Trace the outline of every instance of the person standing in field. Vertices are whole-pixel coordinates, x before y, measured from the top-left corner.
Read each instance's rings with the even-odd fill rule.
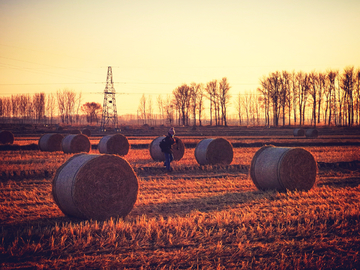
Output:
[[[166,137],[160,142],[160,146],[161,150],[164,154],[165,158],[164,166],[166,166],[166,170],[168,171],[172,171],[171,166],[170,164],[172,160],[173,162],[174,157],[173,156],[172,147],[176,142],[175,137],[174,139],[175,131],[173,127],[171,128],[170,128]]]

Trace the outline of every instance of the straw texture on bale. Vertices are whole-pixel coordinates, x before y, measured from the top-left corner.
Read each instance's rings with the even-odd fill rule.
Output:
[[[72,134],[64,137],[61,144],[63,152],[66,153],[72,153],[89,152],[90,150],[90,142],[87,136],[86,136],[82,134]]]
[[[52,183],[52,192],[54,200],[64,214],[75,217],[86,219],[104,220],[112,217],[125,217],[132,209],[137,199],[138,189],[138,180],[136,174],[128,162],[124,159],[115,155],[99,155],[79,154],[72,157],[63,164],[57,171]]]
[[[316,129],[307,129],[305,133],[306,137],[309,138],[317,138],[318,136],[318,130]]]
[[[288,190],[292,191],[297,190],[310,190],[315,184],[317,172],[317,165],[315,160],[311,153],[301,148],[291,148],[281,147],[265,146],[256,152],[251,162],[250,175],[254,184],[258,189],[263,190],[273,189],[282,192]]]
[[[49,133],[41,136],[38,143],[40,151],[47,151],[51,152],[56,151],[60,151],[62,150],[61,143],[64,137],[63,135],[56,133]]]
[[[150,145],[149,149],[150,153],[151,156],[154,161],[165,161],[165,157],[159,145],[161,141],[166,137],[164,136],[160,136],[153,140]],[[185,146],[181,139],[175,136],[176,137],[174,137],[177,142],[172,147],[173,154],[174,158],[174,160],[178,161],[179,160],[184,156],[185,150]]]
[[[83,129],[81,133],[89,137],[91,136],[91,130],[86,128],[84,129]]]
[[[305,130],[301,128],[296,128],[295,130],[294,128],[293,135],[296,136],[305,136]]]
[[[2,130],[1,132],[0,130],[0,143],[3,144],[13,144],[14,140],[14,136],[12,132],[6,130]]]
[[[198,143],[195,149],[195,157],[197,161],[200,165],[208,165],[223,164],[227,165],[231,163],[233,159],[233,148],[231,143],[225,139],[219,138],[214,139],[210,138],[211,139],[204,139]]]
[[[112,135],[108,135],[103,137],[100,141],[98,147],[100,153],[112,154],[116,154],[121,155],[123,156],[128,154],[130,146],[128,140],[124,135],[120,134],[114,134]]]

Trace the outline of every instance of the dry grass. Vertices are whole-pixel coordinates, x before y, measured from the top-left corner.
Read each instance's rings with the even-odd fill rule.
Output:
[[[51,178],[20,177],[16,180],[1,180],[0,185],[0,222],[1,226],[0,251],[0,269],[34,268],[53,269],[82,268],[159,269],[354,269],[360,268],[360,256],[358,250],[360,243],[360,169],[329,169],[319,171],[319,178],[316,186],[308,192],[297,192],[280,193],[273,191],[259,192],[245,173],[228,174],[209,170],[182,171],[186,166],[198,167],[194,155],[194,149],[187,149],[183,158],[173,164],[177,174],[160,173],[155,175],[139,177],[140,190],[137,202],[125,221],[121,219],[111,219],[103,222],[69,219],[58,209],[51,196]],[[55,170],[72,155],[58,152],[22,151],[4,152],[0,160],[0,171]],[[308,147],[309,151],[316,157],[317,161],[332,162],[359,160],[359,147]],[[134,168],[149,167],[161,167],[161,163],[152,161],[148,150],[130,149],[129,154],[125,157]],[[232,163],[248,165],[258,148],[234,148],[234,159]]]

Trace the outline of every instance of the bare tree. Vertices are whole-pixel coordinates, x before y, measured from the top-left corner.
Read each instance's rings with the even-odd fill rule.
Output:
[[[33,106],[34,109],[33,109],[35,116],[36,121],[39,123],[40,123],[41,119],[44,118],[45,112],[45,93],[35,93],[33,97],[33,102],[32,100]]]
[[[215,118],[216,124],[217,126],[217,106],[216,108],[217,100],[217,80],[213,80],[213,81],[208,82],[205,89],[208,95],[207,98],[209,99],[210,103],[210,125],[212,125],[213,110],[212,112],[212,110],[214,105],[215,114]]]
[[[190,104],[190,99],[191,93],[190,88],[188,85],[184,84],[180,86],[173,90],[173,94],[177,105],[181,114],[182,124],[187,126],[188,122],[188,115]]]
[[[356,108],[356,124],[359,124],[360,122],[360,68],[356,70],[355,75],[355,79],[356,85],[355,83],[356,94],[356,99],[355,97],[356,104],[355,102]]]
[[[347,123],[349,126],[353,125],[354,121],[354,114],[353,103],[354,105],[353,96],[354,86],[355,82],[355,78],[354,67],[346,67],[340,79],[340,82],[341,88],[344,92],[345,96],[344,104],[346,107],[346,113]]]
[[[199,122],[199,126],[202,126],[202,115],[204,107],[204,85],[202,84],[198,84],[197,100],[197,104],[198,108],[197,109]]]
[[[236,108],[238,116],[239,122],[240,127],[242,123],[242,102],[241,95],[239,92],[236,100]]]
[[[99,119],[98,115],[102,112],[102,107],[100,103],[92,102],[86,102],[88,103],[84,103],[81,107],[81,110],[84,114],[85,112],[87,122],[91,124],[94,122],[98,123]]]
[[[47,113],[46,113],[49,118],[50,116],[50,123],[52,126],[53,122],[53,118],[55,111],[55,98],[54,94],[50,93],[47,97],[47,102],[46,107]]]
[[[319,85],[319,79],[318,74],[314,71],[312,71],[309,75],[309,81],[310,85],[309,90],[310,95],[312,98],[313,103],[312,110],[312,120],[314,124],[315,127],[316,125],[316,116],[317,118],[316,111],[317,100]]]
[[[147,101],[145,96],[144,93],[140,99],[140,103],[138,108],[139,112],[139,118],[143,120],[143,124],[146,124],[147,116]]]
[[[165,117],[164,116],[165,107],[164,109],[164,103],[160,94],[157,98],[157,103],[158,107],[161,120],[163,121]]]
[[[228,106],[231,96],[229,92],[231,87],[230,86],[228,82],[226,77],[223,77],[219,83],[219,95],[221,110],[222,117],[221,118],[222,122],[226,127],[227,125],[227,112],[226,107]]]

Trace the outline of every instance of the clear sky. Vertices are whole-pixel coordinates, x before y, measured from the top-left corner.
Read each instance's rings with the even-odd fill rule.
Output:
[[[50,1],[46,0],[0,0],[0,95],[43,92],[50,93],[66,88],[82,93],[84,102],[91,101],[102,103],[108,65],[112,67],[116,91],[123,94],[116,95],[118,114],[136,113],[141,95],[152,96],[154,105],[159,93],[164,96],[183,83],[206,83],[226,76],[232,88],[231,93],[234,97],[239,93],[257,89],[261,77],[275,71],[325,71],[330,68],[341,70],[347,66],[360,67],[360,0],[354,0],[255,0],[249,1],[231,0],[213,1],[195,0],[169,1],[151,0],[103,0],[99,1],[73,0]]]

